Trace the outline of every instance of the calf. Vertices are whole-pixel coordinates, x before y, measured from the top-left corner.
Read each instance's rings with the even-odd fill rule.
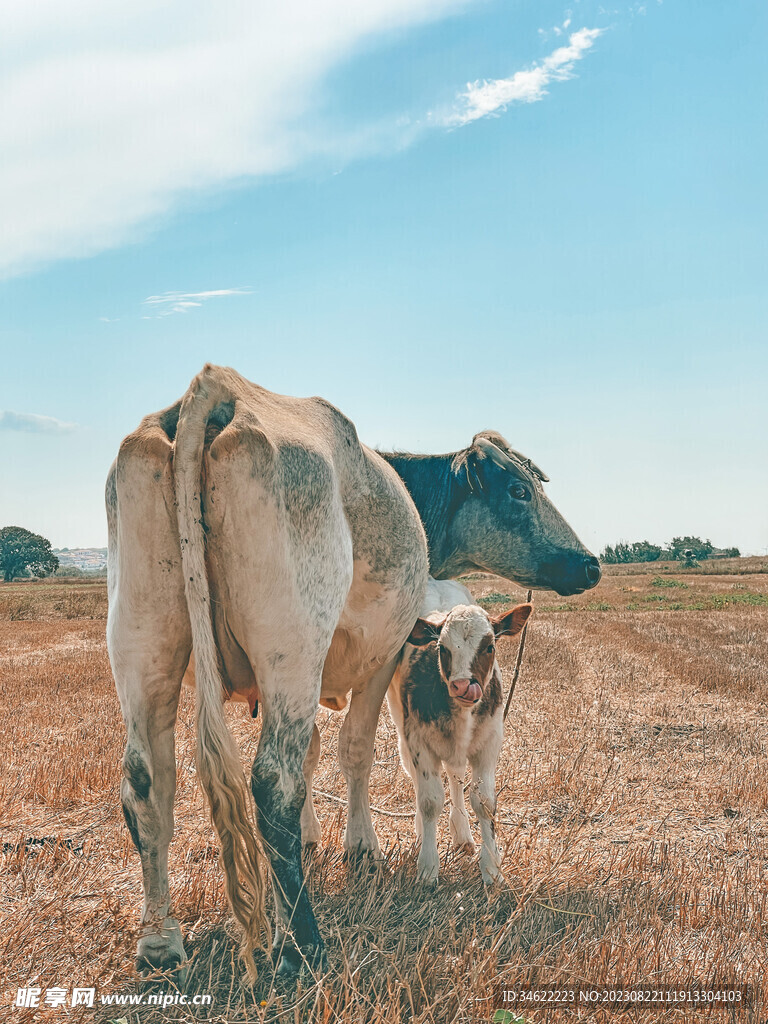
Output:
[[[450,830],[455,848],[475,852],[465,805],[463,787],[467,761],[471,768],[470,802],[481,826],[482,846],[479,860],[483,880],[487,885],[502,879],[493,823],[496,806],[495,770],[503,738],[502,679],[496,656],[496,639],[519,634],[532,611],[531,604],[522,604],[494,618],[473,602],[470,592],[454,581],[430,581],[425,604],[405,646],[403,656],[388,693],[389,708],[398,730],[401,762],[415,784],[417,804],[415,831],[421,847],[418,859],[419,879],[435,882],[440,868],[435,828],[445,800],[441,771],[443,763],[447,769],[451,799]]]

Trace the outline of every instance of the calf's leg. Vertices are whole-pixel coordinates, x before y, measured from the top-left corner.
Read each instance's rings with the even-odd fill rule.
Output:
[[[423,749],[419,756],[419,762],[415,777],[416,799],[421,828],[421,845],[417,863],[419,880],[431,883],[437,881],[439,870],[439,857],[437,843],[437,822],[444,805],[445,795],[441,774],[441,761]]]
[[[474,853],[475,846],[470,827],[464,796],[464,777],[466,766],[452,765],[447,765],[451,803],[450,819],[449,823],[454,849],[463,849],[468,853]]]
[[[482,878],[486,886],[503,879],[500,865],[501,860],[495,838],[494,819],[496,808],[495,772],[499,753],[501,748],[502,737],[500,732],[492,737],[479,749],[470,756],[471,775],[470,800],[473,810],[479,821],[482,839],[482,844],[479,861]]]

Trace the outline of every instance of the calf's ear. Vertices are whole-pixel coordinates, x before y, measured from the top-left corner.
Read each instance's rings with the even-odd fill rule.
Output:
[[[533,610],[532,604],[528,603],[518,605],[505,613],[491,619],[491,623],[496,637],[511,636],[515,636],[522,630]]]
[[[416,623],[406,641],[415,646],[424,646],[438,639],[443,625],[445,621],[445,616],[438,621],[422,618],[417,619]]]

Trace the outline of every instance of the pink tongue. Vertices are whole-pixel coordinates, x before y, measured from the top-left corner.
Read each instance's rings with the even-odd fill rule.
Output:
[[[481,696],[482,691],[478,683],[474,682],[470,682],[465,691],[459,695],[462,700],[468,701],[477,701]]]

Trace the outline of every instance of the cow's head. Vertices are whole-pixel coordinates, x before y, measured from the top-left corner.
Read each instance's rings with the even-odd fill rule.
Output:
[[[478,606],[457,605],[447,613],[418,619],[409,636],[407,642],[415,646],[424,646],[437,640],[438,661],[441,677],[447,688],[450,696],[462,706],[471,707],[479,701],[493,673],[498,638],[516,635],[522,630],[532,611],[532,605],[526,602],[494,618]]]
[[[499,433],[488,430],[475,435],[471,446],[455,455],[452,468],[460,483],[466,485],[465,498],[457,506],[447,528],[448,550],[462,553],[466,558],[465,564],[499,575],[531,588],[556,590],[561,595],[577,594],[595,586],[602,577],[598,560],[586,549],[573,530],[545,494],[542,484],[549,479],[532,461],[513,449]]]

